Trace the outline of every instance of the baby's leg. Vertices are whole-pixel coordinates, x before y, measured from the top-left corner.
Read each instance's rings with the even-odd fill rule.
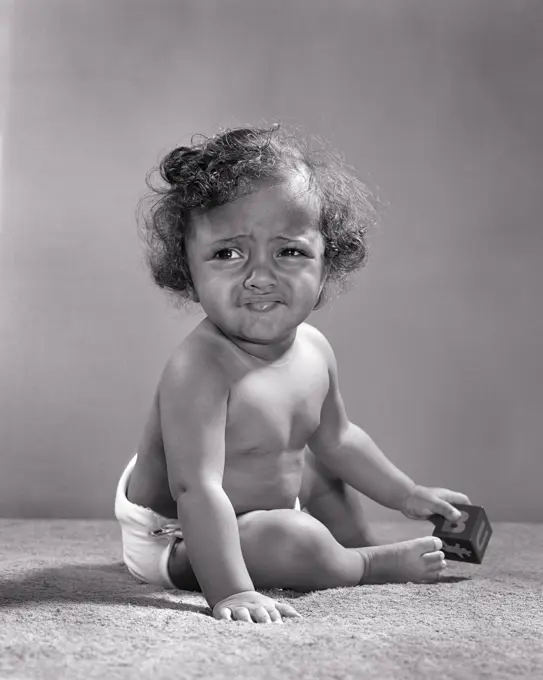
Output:
[[[362,502],[363,495],[331,472],[316,458],[309,448],[305,450],[305,464],[300,495],[301,504],[310,514],[326,526],[338,542],[345,547],[365,547],[379,544],[366,519]]]
[[[441,540],[430,536],[384,546],[377,546],[365,548],[346,548],[339,544],[326,527],[310,515],[292,510],[250,511],[238,518],[239,532],[243,557],[256,589],[284,588],[303,592],[338,587],[355,586],[364,583],[407,582],[422,582],[437,581],[445,566]],[[171,580],[179,589],[196,590],[198,585],[187,555],[185,544],[181,541],[172,551],[168,566]]]

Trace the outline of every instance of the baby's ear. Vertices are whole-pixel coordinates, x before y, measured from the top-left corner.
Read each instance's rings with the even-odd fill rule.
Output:
[[[199,297],[192,283],[187,281],[187,290],[186,294],[189,300],[196,303],[199,303],[200,301]]]
[[[318,297],[313,309],[315,310],[319,309],[323,302],[324,291],[327,280],[327,278],[325,278],[321,284]]]

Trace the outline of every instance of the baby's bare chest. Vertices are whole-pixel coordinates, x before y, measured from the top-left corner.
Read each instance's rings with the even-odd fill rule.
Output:
[[[321,409],[329,387],[329,378],[325,362],[315,362],[299,363],[284,370],[274,367],[252,372],[231,387],[228,405],[225,438],[227,458],[245,453],[275,453],[300,450],[304,448],[308,440],[319,425]]]

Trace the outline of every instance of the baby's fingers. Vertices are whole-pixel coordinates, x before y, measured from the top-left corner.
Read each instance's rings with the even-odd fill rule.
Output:
[[[277,609],[273,608],[268,610],[269,615],[272,623],[278,623],[282,624],[283,622],[281,615]]]
[[[439,497],[448,502],[452,504],[464,504],[471,505],[470,499],[465,494],[447,489],[437,489],[436,491]]]
[[[461,516],[460,511],[448,502],[439,500],[439,502],[435,504],[436,511],[450,521],[457,521]]]
[[[464,494],[457,492],[453,492],[453,497],[451,501],[452,503],[461,504],[471,505],[470,499]]]
[[[271,618],[269,612],[262,606],[252,610],[252,616],[254,621],[258,623],[271,623]]]
[[[252,619],[248,609],[244,607],[237,607],[232,609],[232,619],[236,620],[248,622],[252,622]]]
[[[300,614],[290,605],[278,602],[276,604],[276,608],[281,615],[285,617],[293,617],[302,618]]]

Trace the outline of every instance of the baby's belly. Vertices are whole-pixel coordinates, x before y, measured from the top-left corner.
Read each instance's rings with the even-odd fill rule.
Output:
[[[262,510],[285,509],[293,508],[300,491],[304,464],[304,450],[284,452],[277,454],[266,454],[244,453],[227,462],[223,479],[223,487],[233,506],[237,515],[255,510]]]
[[[232,454],[227,457],[223,479],[223,487],[237,515],[256,510],[288,509],[293,508],[301,486],[305,455],[303,450],[276,453],[246,452]],[[128,498],[131,502],[147,507],[164,516],[173,518],[177,517],[177,506],[169,491],[165,461],[163,452],[139,451],[138,460],[129,483]]]

